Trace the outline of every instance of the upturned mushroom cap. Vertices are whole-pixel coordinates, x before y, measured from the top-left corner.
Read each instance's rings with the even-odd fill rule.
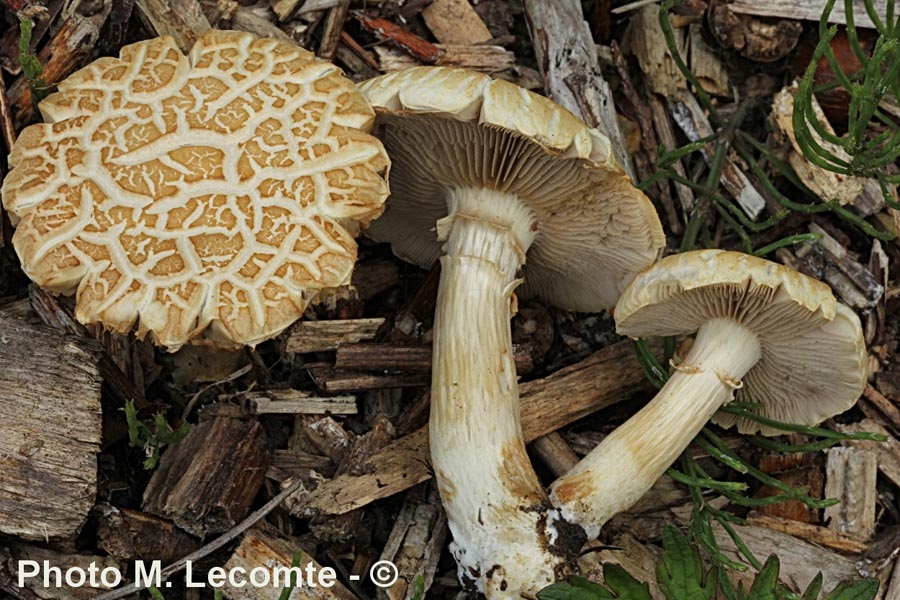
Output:
[[[390,242],[397,256],[428,268],[443,254],[434,223],[447,215],[447,191],[464,187],[513,193],[533,211],[537,236],[528,254],[522,295],[536,295],[553,304],[568,309],[595,311],[613,306],[630,279],[657,259],[666,240],[653,206],[615,162],[608,138],[553,102],[510,83],[482,74],[454,68],[419,67],[375,78],[360,86],[378,113],[376,127],[392,158],[392,191],[385,215],[366,232],[376,240]]]
[[[173,350],[202,334],[222,345],[254,344],[273,336],[297,319],[319,290],[343,285],[349,280],[356,256],[355,232],[381,213],[388,189],[384,177],[389,162],[380,142],[369,134],[375,114],[363,96],[338,68],[293,45],[237,32],[213,30],[203,35],[186,58],[168,36],[123,47],[119,58],[102,58],[69,77],[39,107],[47,123],[26,128],[8,157],[12,169],[2,188],[3,203],[18,225],[13,241],[26,273],[41,286],[66,294],[77,291],[77,317],[84,323],[98,322],[125,333],[138,321],[138,335],[150,333],[154,341]]]
[[[838,303],[827,285],[781,265],[742,253],[717,250],[703,250],[668,256],[638,276],[623,294],[615,310],[617,332],[634,338],[694,333],[704,321],[716,318],[732,318],[756,334],[761,346],[761,358],[743,379],[743,385],[736,393],[736,401],[761,404],[761,416],[788,423],[815,425],[850,408],[862,393],[867,377],[867,355],[859,319],[853,311]],[[712,420],[726,428],[736,424],[740,432],[776,435],[784,432],[721,411]]]

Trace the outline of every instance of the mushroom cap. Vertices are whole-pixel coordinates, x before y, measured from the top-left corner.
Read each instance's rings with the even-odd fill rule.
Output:
[[[535,295],[555,305],[572,310],[595,311],[612,307],[626,284],[658,258],[666,240],[654,208],[615,161],[609,140],[598,130],[588,128],[581,120],[555,103],[511,83],[459,68],[418,67],[372,79],[359,86],[377,111],[376,128],[392,159],[391,197],[383,217],[366,232],[376,240],[390,242],[396,255],[428,269],[443,253],[435,228],[436,221],[447,215],[447,192],[457,187],[484,188],[515,194],[536,216],[537,235],[527,255],[522,296]]]
[[[252,345],[275,335],[298,318],[319,290],[348,284],[356,256],[355,233],[382,212],[388,190],[384,176],[390,163],[380,142],[370,134],[375,112],[351,81],[335,66],[294,45],[241,32],[212,30],[203,35],[186,58],[168,36],[124,46],[119,58],[102,58],[64,80],[39,106],[46,122],[25,128],[8,157],[12,169],[2,186],[2,202],[18,225],[13,241],[26,273],[38,284],[60,294],[77,292],[76,315],[83,323],[97,323],[125,333],[138,323],[138,335],[149,333],[155,342],[172,350],[199,337],[221,346]]]
[[[860,320],[854,312],[836,301],[827,285],[782,265],[743,253],[718,250],[703,250],[668,256],[638,276],[623,294],[615,310],[617,332],[633,338],[690,334],[697,331],[705,321],[716,318],[732,318],[758,335],[762,357],[743,379],[743,385],[736,393],[736,401],[761,404],[761,416],[784,422],[805,425],[815,425],[852,407],[861,394],[867,379],[867,355]],[[736,424],[741,433],[781,434],[785,432],[720,411],[712,420],[726,428]]]

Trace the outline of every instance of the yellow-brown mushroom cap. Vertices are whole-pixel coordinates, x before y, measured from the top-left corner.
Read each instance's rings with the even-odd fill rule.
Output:
[[[102,58],[69,77],[39,106],[46,122],[23,130],[8,159],[13,168],[2,186],[2,202],[17,223],[14,244],[26,273],[38,284],[58,293],[77,293],[76,315],[83,323],[99,323],[123,333],[133,328],[172,350],[202,335],[222,345],[254,344],[275,335],[299,317],[319,290],[347,284],[356,258],[355,233],[383,211],[388,160],[381,143],[369,134],[375,113],[362,95],[337,67],[294,45],[245,33],[213,30],[203,35],[186,58],[168,36],[123,47],[119,58]]]
[[[563,308],[594,311],[612,307],[631,278],[657,260],[665,241],[658,217],[647,197],[636,189],[613,157],[609,139],[552,101],[510,83],[467,70],[438,67],[419,67],[376,78],[360,85],[377,112],[376,130],[392,159],[392,191],[384,216],[366,232],[376,240],[390,242],[396,255],[427,268],[443,254],[434,224],[447,214],[447,190],[463,187],[488,189],[514,194],[535,214],[536,237],[528,253],[522,295],[534,295]]]
[[[703,250],[668,256],[638,276],[622,295],[614,311],[618,333],[634,338],[690,334],[696,332],[705,321],[717,318],[731,318],[753,332],[761,344],[761,358],[743,379],[743,385],[736,393],[736,401],[759,404],[761,416],[788,423],[815,425],[852,407],[862,393],[867,377],[867,355],[859,318],[852,310],[838,303],[827,285],[779,264],[741,253],[717,250]],[[736,424],[740,432],[776,435],[783,432],[751,420],[720,412],[713,421],[726,427]]]

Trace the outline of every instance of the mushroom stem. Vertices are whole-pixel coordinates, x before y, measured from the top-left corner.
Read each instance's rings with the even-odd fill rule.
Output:
[[[599,534],[601,526],[611,517],[627,509],[638,501],[684,450],[718,409],[732,400],[744,376],[761,358],[761,346],[755,334],[732,318],[717,318],[705,322],[699,329],[690,352],[651,402],[608,436],[571,470],[551,485],[551,500],[567,520],[583,527],[591,539]]]
[[[521,426],[516,372],[513,360],[510,324],[512,291],[516,284],[515,275],[533,238],[533,218],[529,210],[512,194],[467,188],[454,191],[448,200],[449,215],[438,223],[439,235],[446,240],[435,317],[430,432],[431,453],[435,474],[454,540],[451,547],[463,581],[469,580],[489,598],[519,598],[521,594],[532,595],[556,580],[558,566],[567,562],[556,550],[566,528],[557,528],[557,512],[548,513],[549,501],[527,457]]]

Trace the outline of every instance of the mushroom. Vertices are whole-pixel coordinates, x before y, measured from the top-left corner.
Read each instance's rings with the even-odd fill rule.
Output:
[[[567,519],[582,526],[593,537],[610,517],[630,507],[646,492],[696,436],[709,419],[725,427],[737,425],[739,432],[778,435],[779,431],[749,419],[715,411],[733,400],[759,404],[761,416],[785,422],[812,426],[851,407],[862,393],[867,377],[867,356],[859,319],[853,311],[837,302],[828,286],[784,266],[738,252],[704,250],[669,256],[638,276],[620,298],[615,310],[617,332],[635,338],[696,333],[691,349],[653,400],[594,448],[581,462],[551,485],[551,499]]]
[[[202,35],[186,58],[168,36],[123,47],[119,58],[101,58],[68,78],[39,105],[46,122],[24,129],[8,156],[12,169],[2,187],[2,202],[18,225],[13,241],[25,272],[38,284],[56,293],[77,293],[76,316],[82,323],[99,323],[124,334],[138,322],[138,333],[171,350],[201,338],[224,347],[256,344],[275,335],[297,319],[320,290],[347,284],[357,255],[353,234],[381,213],[387,193],[387,157],[380,142],[368,133],[374,122],[374,112],[363,96],[338,68],[291,44],[239,32],[214,30]]]
[[[435,317],[430,433],[432,463],[454,540],[451,546],[461,576],[490,598],[520,598],[554,582],[581,548],[583,532],[566,524],[548,504],[546,493],[530,465],[522,435],[516,374],[512,358],[510,324],[517,274],[528,256],[524,292],[570,310],[596,311],[611,307],[633,277],[656,260],[665,240],[653,206],[615,163],[608,139],[554,103],[510,83],[458,68],[419,67],[380,77],[360,85],[377,112],[376,129],[392,160],[392,192],[384,215],[366,232],[376,240],[391,242],[395,254],[428,269],[440,257],[441,273]]]

